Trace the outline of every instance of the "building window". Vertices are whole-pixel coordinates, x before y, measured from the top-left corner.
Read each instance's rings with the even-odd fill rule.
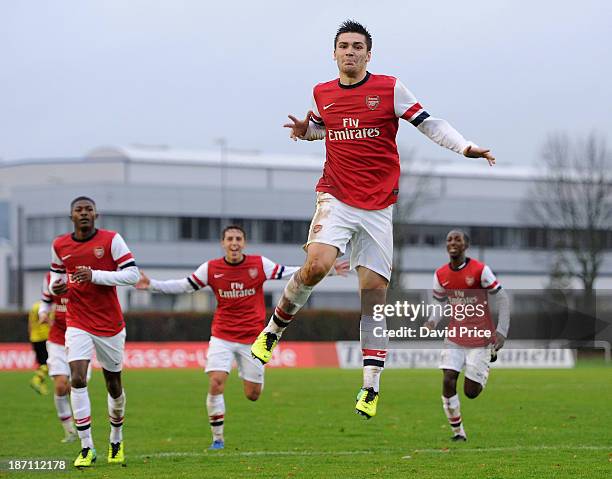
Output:
[[[179,239],[185,240],[189,240],[194,239],[194,219],[189,217],[183,217],[179,219],[180,224]]]
[[[121,235],[125,234],[125,224],[123,216],[113,215],[100,215],[100,224],[102,228],[110,230],[119,232]]]
[[[263,241],[267,243],[274,243],[278,242],[278,223],[274,221],[270,220],[264,220],[264,230]]]
[[[152,242],[195,241],[215,242],[219,240],[222,226],[236,224],[245,229],[248,239],[251,243],[302,244],[306,241],[310,222],[306,220],[234,218],[192,217],[112,215],[102,215],[98,223],[101,228],[117,231],[129,241]],[[592,241],[608,250],[612,249],[612,231],[599,230],[591,237],[583,231],[578,232],[573,239],[571,232],[559,229],[553,230],[543,228],[529,227],[465,226],[463,228],[470,236],[472,245],[478,247],[516,249],[552,249],[567,247],[575,240],[586,246]],[[45,217],[26,217],[25,231],[27,244],[49,243],[56,237],[74,230],[70,220],[66,215]],[[447,225],[397,224],[394,232],[408,245],[437,247],[445,244],[446,234],[455,226]]]

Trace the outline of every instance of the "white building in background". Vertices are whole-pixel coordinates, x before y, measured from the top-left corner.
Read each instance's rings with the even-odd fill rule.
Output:
[[[219,235],[223,225],[239,222],[246,230],[249,240],[248,252],[265,255],[276,261],[291,265],[301,264],[305,256],[300,246],[306,239],[309,222],[314,209],[314,187],[321,173],[323,156],[274,155],[250,153],[180,150],[161,147],[110,147],[96,149],[79,159],[49,158],[0,162],[0,237],[7,235],[12,248],[0,245],[0,309],[15,306],[15,289],[11,283],[17,263],[18,243],[17,236],[18,211],[22,212],[23,236],[21,251],[23,257],[25,305],[38,299],[42,275],[48,268],[51,241],[55,236],[71,230],[68,205],[75,196],[86,195],[96,200],[100,214],[99,226],[119,231],[132,249],[139,265],[150,276],[162,279],[186,276],[205,260],[220,256]],[[489,263],[507,288],[539,289],[547,285],[551,261],[546,230],[528,222],[523,213],[527,191],[537,176],[531,169],[500,164],[491,169],[484,161],[459,158],[446,162],[434,161],[416,164],[404,169],[399,196],[407,198],[415,182],[426,183],[426,196],[401,232],[409,245],[402,252],[403,283],[410,288],[431,288],[432,271],[447,260],[444,243],[447,230],[458,225],[472,236],[471,255]],[[211,308],[210,293],[181,297],[152,295],[121,287],[121,301],[129,308],[146,307],[187,309]],[[311,299],[311,306],[344,309],[358,307],[356,276],[345,278],[328,278]],[[607,258],[598,288],[612,287],[612,261]],[[266,287],[271,305],[285,283],[270,281]]]

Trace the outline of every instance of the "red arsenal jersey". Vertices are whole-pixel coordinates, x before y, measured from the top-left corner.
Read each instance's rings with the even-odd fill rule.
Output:
[[[66,319],[66,314],[68,299],[66,294],[62,295],[51,295],[50,290],[50,273],[47,273],[43,281],[42,294],[42,301],[54,304],[54,320],[49,332],[48,341],[58,344],[63,345],[65,344]]]
[[[383,209],[397,201],[400,164],[396,141],[400,117],[409,121],[415,126],[420,125],[429,115],[400,81],[391,76],[368,74],[361,82],[351,85],[342,85],[338,79],[319,84],[313,90],[314,101],[312,121],[326,128],[326,160],[322,176],[317,185],[316,190],[330,193],[342,202],[361,209],[374,210]]]
[[[66,323],[68,327],[75,327],[99,336],[114,336],[124,328],[124,321],[115,286],[96,285],[91,282],[85,283],[76,283],[72,281],[72,275],[78,266],[89,266],[92,270],[113,271],[135,265],[134,259],[122,237],[114,231],[98,229],[91,238],[81,241],[74,238],[73,234],[66,234],[55,239],[52,248],[52,259],[51,270],[56,273],[67,275],[68,292],[67,296],[69,301],[67,306]]]
[[[282,279],[286,267],[275,263],[264,257],[252,255],[245,255],[242,262],[235,264],[229,263],[223,258],[214,259],[203,264],[192,274],[187,278],[192,287],[197,290],[207,286],[211,287],[217,299],[217,306],[213,320],[211,335],[224,340],[246,344],[252,343],[265,325],[266,314],[263,287],[264,282],[269,279]]]
[[[501,286],[488,266],[474,259],[466,258],[466,262],[459,268],[453,269],[449,263],[437,269],[434,275],[434,282],[433,295],[439,301],[446,301],[453,306],[454,314],[451,318],[448,328],[449,333],[448,340],[465,347],[480,347],[495,342],[495,328],[492,320],[488,302],[488,293],[499,290]],[[461,333],[462,326],[472,332],[474,328],[480,331],[490,330],[490,338],[470,336],[468,332]]]

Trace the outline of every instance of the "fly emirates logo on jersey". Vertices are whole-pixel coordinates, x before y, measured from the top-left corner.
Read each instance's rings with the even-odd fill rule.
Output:
[[[479,303],[480,301],[479,297],[475,295],[466,295],[464,290],[454,290],[450,296],[449,294],[448,301],[451,304],[472,304]],[[486,299],[483,303],[486,304]]]
[[[359,128],[360,120],[353,118],[343,118],[342,121],[344,129],[340,130],[327,129],[327,133],[329,141],[356,140],[361,139],[374,138],[380,136],[380,132],[379,128]]]
[[[218,289],[218,293],[221,298],[231,299],[236,298],[241,298],[256,295],[256,288],[245,288],[244,283],[238,282],[230,282],[230,290]]]

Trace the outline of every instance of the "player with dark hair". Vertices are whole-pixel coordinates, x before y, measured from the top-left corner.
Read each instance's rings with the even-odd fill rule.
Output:
[[[471,399],[476,398],[482,391],[486,384],[489,373],[489,363],[503,346],[508,333],[510,320],[509,309],[509,298],[488,266],[472,258],[466,257],[465,253],[469,246],[469,237],[462,230],[454,229],[449,232],[446,239],[446,247],[450,261],[435,271],[433,281],[433,298],[444,305],[450,304],[454,309],[448,326],[444,349],[442,353],[440,368],[443,372],[443,392],[442,396],[443,408],[453,432],[453,441],[463,441],[467,440],[460,411],[460,403],[456,388],[458,376],[465,368],[464,394]],[[499,312],[497,327],[493,324],[489,307],[490,298],[495,298],[498,304]],[[441,312],[436,308],[425,326],[434,329],[442,317]]]
[[[95,209],[96,208],[96,204],[94,200],[89,197],[85,196],[81,196],[77,197],[71,201],[70,206],[71,210],[73,209],[75,204],[78,202],[82,201],[86,201],[90,203],[94,208]]]
[[[225,408],[224,393],[225,385],[235,359],[240,377],[243,381],[244,393],[247,399],[255,402],[261,394],[264,378],[264,368],[261,362],[251,357],[250,346],[265,323],[265,309],[263,285],[266,280],[278,280],[290,277],[299,267],[281,265],[261,256],[244,254],[246,235],[244,229],[235,224],[223,229],[221,245],[225,253],[224,257],[206,261],[186,278],[163,281],[148,278],[143,272],[135,288],[170,294],[192,293],[210,285],[217,300],[217,307],[214,315],[205,371],[210,379],[206,403],[213,441],[209,449],[223,449]],[[337,262],[333,273],[345,275],[348,268],[347,262]]]
[[[71,202],[71,219],[75,230],[52,241],[50,291],[53,295],[67,295],[67,302],[65,340],[71,379],[71,404],[82,449],[73,464],[78,467],[89,467],[97,460],[91,432],[91,408],[87,385],[87,372],[95,347],[96,356],[102,367],[108,393],[107,402],[111,429],[107,462],[121,464],[125,462],[123,439],[123,423],[126,401],[121,378],[126,333],[123,316],[116,292],[116,285],[134,285],[140,276],[133,256],[120,234],[113,231],[98,229],[94,226],[98,215],[94,201],[87,197],[78,197]]]
[[[339,37],[344,33],[354,33],[358,34],[363,35],[365,40],[365,44],[367,51],[372,51],[372,37],[370,33],[364,26],[357,22],[353,20],[345,20],[339,27],[334,38],[334,42],[333,46],[334,52],[337,46]]]
[[[290,137],[295,140],[325,140],[326,160],[322,176],[317,185],[316,207],[305,248],[307,253],[305,264],[289,281],[269,323],[252,346],[252,354],[264,363],[269,361],[282,333],[308,299],[314,287],[329,271],[338,255],[344,254],[347,246],[351,242],[351,268],[357,268],[362,299],[360,328],[363,357],[363,385],[358,395],[355,411],[369,419],[376,414],[379,392],[379,379],[385,363],[388,339],[375,337],[372,330],[385,325],[372,319],[374,304],[384,304],[392,266],[392,208],[397,199],[399,191],[400,162],[396,142],[399,119],[408,121],[434,142],[459,154],[473,158],[485,158],[491,166],[496,160],[489,151],[468,141],[447,122],[430,116],[408,89],[395,77],[370,73],[366,70],[372,54],[372,39],[370,33],[359,23],[349,20],[340,25],[335,37],[333,55],[339,71],[339,78],[315,86],[313,92],[313,108],[302,121],[290,114],[291,123],[283,125],[291,130]]]

